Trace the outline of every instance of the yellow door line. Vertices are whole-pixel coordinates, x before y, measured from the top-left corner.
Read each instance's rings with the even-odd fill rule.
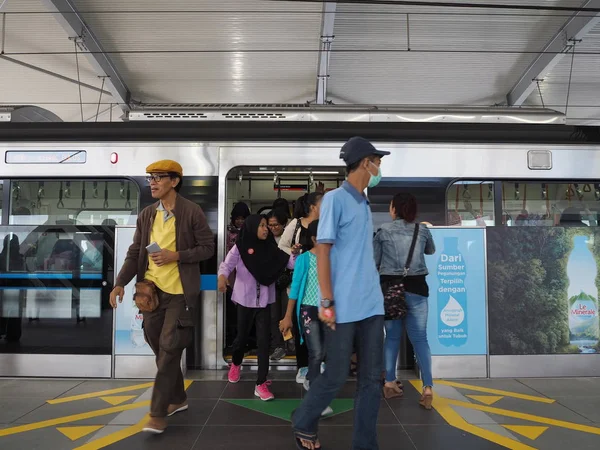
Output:
[[[149,414],[147,414],[136,424],[93,441],[87,443],[74,449],[75,450],[98,450],[106,447],[112,444],[132,436],[142,431],[144,425],[149,418]]]
[[[39,429],[63,424],[106,415],[119,412],[136,409],[150,404],[150,401],[144,401],[140,402],[118,406],[71,415],[43,421],[0,430],[0,437]]]
[[[137,390],[145,389],[149,388],[153,386],[154,382],[147,383],[118,388],[107,390],[94,392],[73,396],[48,400],[47,401],[48,404],[58,404],[97,397],[104,396]]]
[[[495,389],[472,385],[450,381],[442,380],[435,380],[435,384],[444,385],[473,391],[482,392],[504,396],[511,397],[531,401],[550,404],[555,403],[555,400],[553,399],[537,396],[516,393],[508,391]]]
[[[73,450],[98,450],[132,436],[142,431],[144,425],[149,418],[149,414],[147,414],[136,424],[115,432],[96,440],[87,443]],[[187,390],[193,382],[192,380],[184,380],[184,388]]]
[[[489,413],[506,416],[528,421],[550,425],[587,433],[600,435],[600,428],[564,421],[514,411],[476,404],[450,399],[443,399],[449,404],[477,410]]]
[[[536,448],[530,446],[480,427],[470,424],[455,411],[450,407],[446,399],[442,398],[434,398],[433,404],[436,410],[451,426],[489,441],[497,444],[512,450],[536,450]]]

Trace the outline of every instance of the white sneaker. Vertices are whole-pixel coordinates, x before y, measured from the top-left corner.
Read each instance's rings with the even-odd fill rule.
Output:
[[[306,379],[306,378],[308,371],[308,367],[303,367],[299,369],[296,378],[296,383],[301,384],[303,384]]]
[[[333,414],[333,410],[329,405],[321,414],[322,418],[323,416],[327,416]]]
[[[309,391],[310,385],[310,383],[308,379],[306,379],[303,384],[303,386],[304,390]]]

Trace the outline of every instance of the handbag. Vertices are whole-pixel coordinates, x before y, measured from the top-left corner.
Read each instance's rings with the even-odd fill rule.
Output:
[[[159,304],[158,292],[155,284],[152,281],[144,280],[135,284],[135,292],[133,298],[137,308],[142,312],[153,312],[158,308]]]
[[[276,288],[280,290],[285,290],[291,285],[293,276],[293,270],[288,269],[286,268],[279,277],[276,282]],[[293,247],[296,243],[296,237],[301,226],[301,220],[297,218],[297,221],[294,232],[292,237],[291,246]]]
[[[415,228],[412,239],[410,250],[404,268],[404,272],[402,276],[381,276],[380,281],[384,299],[385,320],[396,320],[404,318],[406,316],[408,309],[405,297],[404,280],[407,275],[414,252],[419,230],[419,224],[415,224]]]

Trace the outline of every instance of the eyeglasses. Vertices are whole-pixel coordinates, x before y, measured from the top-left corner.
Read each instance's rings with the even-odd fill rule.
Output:
[[[151,181],[159,182],[164,178],[168,178],[171,176],[167,175],[159,175],[153,174],[155,175],[150,175],[146,177],[146,181],[149,183],[153,182]]]

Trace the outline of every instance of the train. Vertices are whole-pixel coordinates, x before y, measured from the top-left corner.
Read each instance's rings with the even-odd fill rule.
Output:
[[[185,366],[188,370],[225,368],[227,361],[225,298],[216,291],[216,269],[225,256],[226,232],[232,205],[244,200],[254,212],[267,210],[277,197],[292,202],[322,182],[328,191],[343,184],[346,174],[338,152],[346,139],[357,134],[370,139],[377,147],[392,153],[383,160],[381,185],[367,191],[376,229],[388,219],[389,202],[395,193],[411,192],[419,202],[419,219],[436,227],[560,227],[566,213],[575,213],[582,226],[596,227],[600,220],[600,135],[596,128],[556,125],[312,122],[299,123],[270,121],[191,123],[172,122],[89,124],[0,124],[0,237],[3,241],[0,257],[0,336],[0,376],[35,376],[103,378],[152,376],[153,358],[143,350],[143,338],[131,338],[131,349],[117,352],[116,315],[107,300],[123,250],[127,247],[138,213],[152,202],[145,174],[146,166],[159,159],[176,159],[184,169],[182,195],[201,205],[214,232],[217,252],[211,260],[202,263],[203,285],[194,343],[186,352]],[[598,370],[599,360],[594,356],[581,363],[565,364],[562,370],[544,373],[580,374]],[[504,368],[516,367],[524,361],[498,355]],[[494,355],[486,354],[486,374],[491,375]],[[282,370],[293,365],[293,359],[276,363]],[[131,320],[131,334],[135,332],[135,313]],[[527,374],[537,374],[533,367]]]

